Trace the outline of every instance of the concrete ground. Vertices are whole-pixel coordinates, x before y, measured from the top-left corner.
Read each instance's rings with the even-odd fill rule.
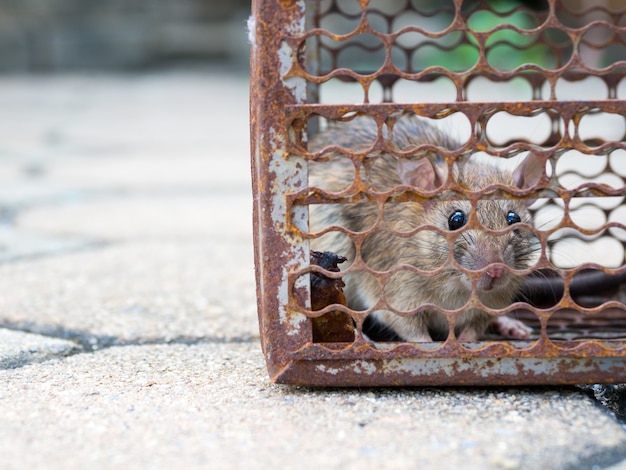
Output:
[[[257,330],[252,245],[247,78],[243,73],[209,70],[157,72],[139,75],[80,75],[0,78],[0,467],[4,469],[153,468],[352,468],[573,469],[626,468],[626,431],[613,415],[577,388],[435,389],[311,389],[274,385],[268,381]]]

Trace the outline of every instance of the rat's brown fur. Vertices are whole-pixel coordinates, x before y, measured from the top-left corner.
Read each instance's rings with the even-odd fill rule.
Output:
[[[449,248],[445,237],[433,230],[422,230],[409,237],[398,236],[393,232],[407,232],[424,225],[432,225],[448,231],[448,219],[454,211],[461,210],[469,217],[474,210],[469,201],[430,202],[423,204],[416,202],[397,202],[384,204],[384,223],[367,236],[361,248],[361,256],[368,266],[377,271],[387,271],[401,264],[432,272],[447,263]],[[528,229],[513,230],[497,235],[474,229],[461,229],[454,243],[453,256],[460,266],[473,271],[485,269],[476,283],[476,291],[481,301],[490,308],[503,308],[509,305],[522,286],[523,279],[505,268],[521,270],[532,266],[536,246],[534,237]],[[382,295],[393,308],[402,312],[412,311],[424,304],[431,303],[449,311],[462,307],[470,297],[472,286],[469,277],[449,262],[444,268],[430,275],[420,275],[411,270],[402,270],[393,275],[383,288],[372,275],[362,272],[354,272],[344,276],[348,305],[355,310],[365,310],[372,307]],[[367,157],[373,163],[360,170],[361,177],[377,190],[382,191],[407,184],[431,190],[441,185],[447,176],[447,164],[434,150],[402,159],[386,153]],[[494,183],[523,187],[532,186],[541,172],[540,162],[531,155],[513,172],[500,170],[489,164],[470,160],[453,167],[455,181],[464,187],[478,190]],[[405,317],[386,310],[373,311],[373,317],[404,340],[412,341],[444,340],[448,335],[449,327],[444,316],[432,310],[427,310]],[[311,206],[311,231],[319,231],[331,225],[339,225],[355,232],[365,231],[374,226],[378,218],[378,206],[374,203],[365,201],[354,204],[327,204]],[[358,118],[348,123],[334,126],[315,137],[309,146],[313,152],[334,144],[363,153],[376,140],[377,128],[371,120]],[[458,149],[460,145],[440,130],[414,117],[403,117],[394,124],[391,140],[385,131],[384,137],[393,148],[405,151],[410,147],[425,143],[449,149]],[[530,223],[530,216],[524,201],[510,199],[478,201],[475,209],[478,222],[491,230],[507,230],[507,214],[511,211],[519,215],[523,223]],[[310,183],[336,193],[350,186],[355,174],[353,163],[345,158],[331,158],[330,162],[310,164]],[[477,309],[471,309],[464,312],[456,322],[455,333],[461,340],[474,341],[482,335],[493,317]],[[355,260],[356,252],[353,242],[341,232],[333,232],[312,242],[312,248],[321,251],[332,251],[348,258],[350,264]],[[512,337],[527,337],[529,331],[522,325],[511,325],[512,320],[501,317],[494,321],[501,324],[501,332]]]

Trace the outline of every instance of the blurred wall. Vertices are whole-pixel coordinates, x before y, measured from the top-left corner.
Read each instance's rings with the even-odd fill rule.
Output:
[[[37,71],[53,71],[67,69],[139,68],[157,66],[178,62],[219,60],[244,65],[247,61],[248,47],[246,41],[245,22],[250,10],[250,0],[0,0],[0,72]]]

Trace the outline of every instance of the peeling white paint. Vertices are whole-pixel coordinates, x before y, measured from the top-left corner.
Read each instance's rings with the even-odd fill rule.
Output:
[[[401,359],[393,359],[388,361],[384,361],[383,367],[385,371],[397,373],[408,373],[415,377],[420,376],[430,376],[443,373],[449,377],[456,375],[467,370],[476,370],[477,366],[475,360],[464,360],[457,358],[415,359],[411,358],[405,358]],[[514,371],[509,370],[508,372],[500,371],[509,374]]]
[[[279,66],[279,70],[282,82],[290,91],[298,103],[304,102],[306,95],[306,80],[302,77],[284,77],[289,73],[296,58],[296,52],[291,48],[287,42],[283,41],[279,50],[278,49]]]
[[[285,136],[273,128],[269,128],[272,156],[269,171],[274,174],[270,191],[272,195],[272,201],[270,217],[275,231],[280,234],[284,234],[284,239],[291,244],[287,263],[283,267],[278,293],[279,317],[280,323],[286,326],[286,334],[290,336],[298,334],[302,326],[308,320],[304,314],[286,311],[290,296],[288,273],[303,269],[309,262],[309,254],[308,245],[301,240],[287,233],[287,212],[286,195],[302,187],[307,177],[301,160],[295,156],[286,157],[286,145]],[[307,278],[297,279],[295,287],[308,289]]]
[[[341,371],[340,369],[334,368],[328,368],[324,365],[322,364],[318,365],[315,367],[320,371],[324,373],[327,373],[332,375],[336,375],[340,373]]]
[[[354,364],[353,369],[355,373],[364,373],[368,375],[371,375],[376,372],[376,365],[371,362],[363,360],[359,360],[361,361],[356,361]]]
[[[296,2],[294,6],[300,9],[300,14],[289,24],[285,25],[285,29],[289,34],[294,35],[301,34],[305,30],[305,26],[306,10],[305,0],[300,0]]]
[[[278,51],[279,65],[280,66],[279,71],[280,75],[283,76],[287,74],[290,70],[295,59],[295,51],[291,48],[287,42],[283,41]]]
[[[289,298],[288,281],[288,269],[284,269],[282,278],[278,290],[279,319],[282,325],[286,326],[286,335],[291,336],[299,334],[301,326],[307,321],[307,317],[303,314],[295,312],[288,312],[287,307]]]
[[[296,228],[304,233],[308,232],[309,229],[308,224],[309,215],[308,206],[296,206],[292,208],[290,217],[293,224]]]
[[[280,267],[281,279],[272,279],[277,285],[278,320],[284,328],[283,333],[290,336],[301,334],[303,325],[307,325],[308,319],[304,314],[287,310],[290,302],[289,274],[305,268],[310,262],[308,244],[295,234],[288,231],[290,216],[287,212],[286,196],[303,187],[308,182],[305,162],[296,155],[287,155],[287,129],[271,127],[267,136],[269,144],[268,182],[270,186],[266,189],[271,199],[266,209],[269,213],[272,228],[283,243],[275,245],[287,251],[282,253],[264,253],[263,263],[276,263],[281,259],[288,260]],[[306,99],[306,81],[301,77],[292,77],[288,76],[297,58],[297,52],[283,39],[277,51],[279,77],[282,84],[293,97],[293,103],[304,103]],[[282,26],[282,31],[288,36],[301,35],[305,29],[305,0],[298,0],[288,7],[297,9],[289,12],[291,23]],[[299,228],[305,229],[308,218],[307,207],[294,209],[294,215]],[[257,39],[256,34],[257,25],[255,17],[251,16],[248,21],[248,38],[254,51]],[[295,288],[309,290],[308,276],[303,276],[296,281]]]
[[[383,361],[383,370],[388,373],[407,373],[415,377],[422,376],[426,377],[442,373],[451,378],[458,374],[470,370],[474,372],[479,371],[483,377],[491,377],[495,375],[506,376],[516,376],[528,372],[534,375],[542,375],[549,376],[559,373],[562,363],[561,361],[532,358],[476,358],[472,359],[452,358],[403,358]],[[578,359],[571,359],[575,362],[579,362],[578,367],[574,366],[572,372],[576,369],[583,371],[587,368]],[[609,366],[603,364],[608,370]]]
[[[357,360],[348,366],[341,368],[335,368],[327,367],[321,363],[315,367],[321,372],[326,373],[333,375],[337,375],[345,372],[346,368],[351,368],[354,373],[359,374],[364,374],[371,375],[375,373],[377,369],[375,364],[369,361],[363,360]]]
[[[296,60],[296,56],[297,52],[285,41],[283,41],[278,51],[279,67],[279,71],[283,84],[289,89],[297,103],[303,103],[306,99],[306,80],[302,77],[286,77]],[[291,23],[284,26],[285,32],[289,35],[295,36],[300,35],[305,31],[306,6],[304,0],[300,0],[294,6],[300,10],[299,15],[294,15],[294,19]]]

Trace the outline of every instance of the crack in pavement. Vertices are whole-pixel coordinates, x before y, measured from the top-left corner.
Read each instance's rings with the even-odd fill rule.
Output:
[[[64,340],[74,343],[78,346],[60,355],[67,357],[78,354],[90,353],[113,347],[153,345],[169,345],[180,344],[185,345],[208,344],[245,344],[260,341],[258,336],[245,334],[231,337],[227,337],[212,335],[199,336],[181,335],[170,337],[149,337],[128,339],[113,335],[106,335],[94,334],[84,330],[66,328],[61,326],[36,324],[28,322],[24,323],[8,322],[0,322],[0,329],[4,329],[17,332],[35,334],[43,337]],[[11,368],[15,368],[27,365],[28,361],[18,361]]]

